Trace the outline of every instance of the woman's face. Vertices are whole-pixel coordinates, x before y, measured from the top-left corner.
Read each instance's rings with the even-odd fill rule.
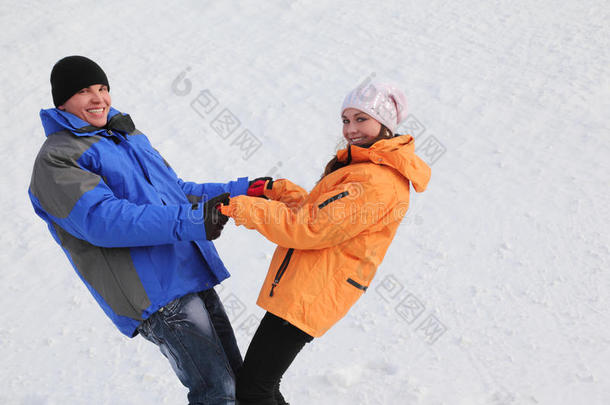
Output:
[[[362,111],[352,108],[346,108],[342,114],[343,128],[343,135],[348,142],[349,143],[358,146],[369,146],[376,141],[380,133],[381,128],[381,124],[376,120]]]

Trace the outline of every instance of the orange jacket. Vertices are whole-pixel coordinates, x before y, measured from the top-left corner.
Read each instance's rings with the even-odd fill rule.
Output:
[[[431,171],[427,164],[414,153],[414,140],[409,134],[377,142],[369,148],[351,147],[352,163],[326,176],[309,193],[285,179],[275,181],[271,190],[265,188],[265,194],[270,200],[245,196],[232,197],[229,205],[221,207],[222,213],[234,218],[236,225],[243,225],[250,229],[255,229],[278,246],[275,252],[257,302],[264,309],[284,319],[314,337],[319,337],[346,314],[349,309],[366,290],[383,258],[408,207],[410,182],[418,193],[424,191],[430,178]],[[338,160],[347,161],[347,149],[337,152]]]

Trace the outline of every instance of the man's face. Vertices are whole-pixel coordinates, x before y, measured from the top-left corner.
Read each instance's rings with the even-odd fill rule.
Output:
[[[107,118],[111,103],[111,97],[106,85],[96,84],[82,89],[72,96],[62,105],[57,108],[69,112],[96,127],[103,127],[107,122]]]

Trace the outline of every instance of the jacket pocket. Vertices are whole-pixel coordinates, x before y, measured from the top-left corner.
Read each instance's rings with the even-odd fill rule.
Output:
[[[366,291],[368,288],[368,286],[361,285],[361,284],[350,278],[347,278],[347,283],[348,283],[356,288],[361,289],[359,290]]]
[[[163,314],[164,317],[172,316],[173,315],[179,311],[181,306],[183,297],[178,297],[159,309],[158,312],[162,314]]]
[[[349,195],[349,192],[348,191],[344,191],[344,192],[338,194],[326,200],[320,204],[318,205],[318,209],[322,209],[323,208],[330,203],[347,196]]]
[[[272,285],[269,296],[273,297],[274,293],[274,289],[279,283],[285,272],[294,251],[294,248],[290,248],[287,252],[277,272]]]

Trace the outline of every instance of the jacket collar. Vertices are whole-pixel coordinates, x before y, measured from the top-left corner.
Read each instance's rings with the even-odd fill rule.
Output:
[[[96,127],[91,125],[85,121],[72,114],[57,108],[45,109],[41,109],[40,116],[46,136],[59,131],[67,130],[78,136],[89,136],[102,133],[110,129],[124,133],[129,133],[135,131],[135,125],[128,114],[124,114],[114,108],[110,107],[107,124],[103,127]]]
[[[425,190],[429,181],[431,174],[431,169],[424,161],[415,154],[414,147],[414,138],[409,135],[398,135],[392,138],[381,140],[377,142],[368,148],[364,148],[353,145],[349,148],[344,149],[337,151],[337,156],[338,160],[344,162],[348,161],[348,156],[351,156],[351,163],[371,162],[377,164],[391,167],[397,171],[411,182],[416,192],[421,192]]]

